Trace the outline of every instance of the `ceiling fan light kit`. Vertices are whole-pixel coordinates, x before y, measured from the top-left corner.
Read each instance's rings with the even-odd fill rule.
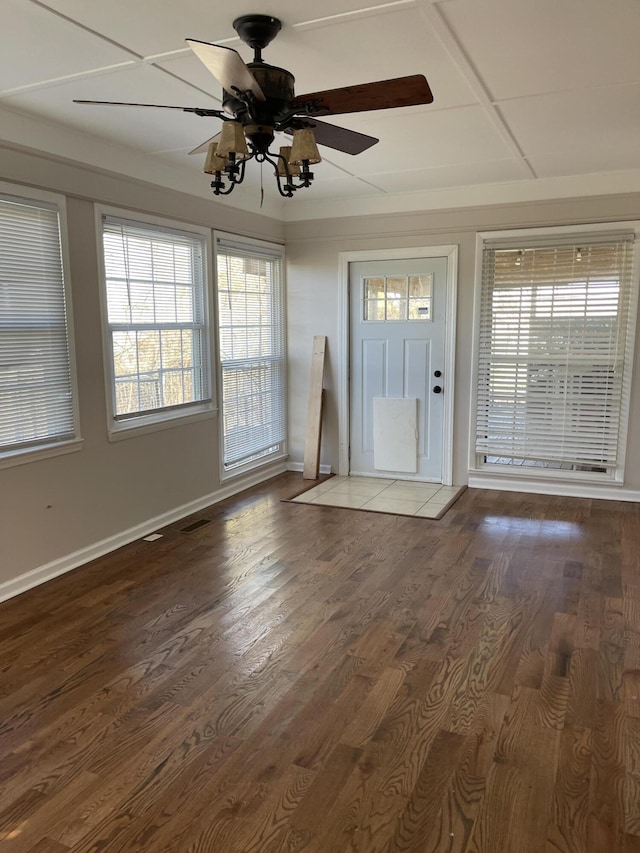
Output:
[[[279,194],[289,198],[300,188],[309,187],[315,178],[309,167],[321,162],[318,144],[353,155],[361,153],[378,142],[376,138],[318,120],[317,116],[323,116],[432,103],[433,97],[424,75],[417,75],[295,96],[295,78],[288,70],[267,64],[262,58],[262,51],[280,31],[282,24],[278,19],[267,15],[250,14],[234,19],[233,26],[241,40],[254,50],[254,59],[246,65],[235,49],[187,38],[187,44],[222,85],[222,110],[214,109],[114,102],[75,101],[81,103],[157,107],[182,110],[204,117],[216,117],[223,121],[220,138],[208,144],[204,172],[213,176],[211,187],[215,195],[227,195],[244,180],[246,163],[251,160],[272,165]],[[292,146],[281,146],[278,152],[270,151],[277,131],[293,136]]]
[[[282,177],[287,177],[285,165],[287,167],[290,175],[297,176],[300,174],[300,166],[292,163],[291,160],[291,146],[281,146],[279,150],[279,155],[277,170],[276,174]]]
[[[322,158],[320,156],[312,129],[308,128],[304,128],[295,131],[293,137],[293,144],[291,150],[290,161],[293,165],[316,164],[320,162]]]
[[[242,126],[238,121],[227,121],[223,125],[217,149],[217,156],[223,158],[235,158],[239,160],[245,159],[249,156],[249,151]]]

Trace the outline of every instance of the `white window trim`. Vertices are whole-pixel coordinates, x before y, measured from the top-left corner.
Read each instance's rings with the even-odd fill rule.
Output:
[[[31,187],[0,181],[0,193],[25,200],[41,201],[57,206],[60,228],[60,238],[63,274],[64,297],[67,320],[67,329],[75,437],[70,440],[50,443],[46,442],[23,449],[0,452],[0,470],[44,459],[79,451],[83,443],[80,430],[79,401],[75,351],[74,321],[73,312],[66,200],[65,196]]]
[[[525,492],[532,483],[537,483],[544,492],[552,493],[554,485],[561,487],[571,484],[583,494],[598,493],[593,487],[622,487],[624,483],[625,460],[628,441],[628,426],[640,286],[640,221],[623,221],[615,222],[478,232],[476,238],[475,280],[474,299],[474,321],[472,347],[473,354],[469,422],[469,484],[475,487],[514,490],[520,485]],[[481,310],[483,250],[486,241],[511,238],[534,238],[543,241],[545,237],[569,237],[576,235],[607,231],[616,232],[635,232],[635,244],[632,273],[633,287],[630,302],[630,331],[625,352],[625,365],[628,365],[622,402],[618,465],[613,475],[607,473],[597,474],[581,472],[569,472],[555,469],[523,468],[514,469],[505,465],[478,466],[475,448],[477,401],[478,397],[480,318]]]
[[[284,245],[214,229],[213,236],[213,267],[216,283],[213,304],[215,308],[215,351],[217,355],[216,372],[218,388],[222,389],[222,363],[220,357],[217,280],[218,243],[226,241],[258,251],[262,248],[273,254],[278,254],[282,265],[283,301],[283,339],[286,357],[287,352],[287,303],[285,249]],[[288,458],[288,447],[286,438],[281,444],[280,451],[237,466],[232,469],[224,469],[224,424],[221,416],[219,423],[219,475],[221,483],[235,479],[258,469],[284,461]],[[287,390],[288,358],[285,357],[285,394],[284,407],[286,424],[288,424],[288,395]]]
[[[94,204],[98,262],[102,340],[108,440],[114,442],[204,420],[214,419],[218,411],[216,403],[216,371],[214,367],[214,355],[217,351],[214,326],[215,306],[213,283],[214,262],[211,229],[149,214],[98,204]],[[154,226],[202,235],[205,242],[205,279],[206,303],[205,307],[208,329],[207,342],[211,401],[187,406],[183,409],[153,412],[117,421],[113,406],[113,374],[112,370],[103,239],[103,217],[110,216],[128,220],[146,226]]]

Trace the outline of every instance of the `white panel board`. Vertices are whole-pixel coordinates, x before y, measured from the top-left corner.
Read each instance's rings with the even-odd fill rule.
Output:
[[[417,419],[417,398],[390,398],[374,397],[374,468],[380,470],[408,473],[417,473],[417,442],[418,438]]]

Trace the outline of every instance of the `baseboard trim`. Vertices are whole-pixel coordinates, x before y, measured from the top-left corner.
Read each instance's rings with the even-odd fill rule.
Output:
[[[582,485],[553,482],[547,483],[539,481],[533,482],[529,480],[493,478],[475,476],[470,474],[468,484],[470,488],[491,489],[528,493],[582,498],[636,502],[640,502],[640,490],[634,490],[616,487],[587,484]]]
[[[289,461],[287,470],[294,472],[303,472],[304,468],[304,464],[301,462],[293,462]],[[319,467],[319,472],[322,474],[332,474],[332,466],[328,464],[321,464]]]
[[[0,585],[0,602],[5,601],[85,564],[192,514],[224,500],[287,471],[286,461],[272,467],[255,472],[228,483],[217,490],[138,524],[119,533],[99,541],[27,572]]]

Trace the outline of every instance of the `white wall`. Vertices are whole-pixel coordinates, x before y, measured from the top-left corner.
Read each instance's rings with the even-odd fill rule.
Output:
[[[461,485],[468,481],[469,410],[472,351],[475,248],[476,233],[483,230],[639,219],[640,215],[640,194],[621,195],[419,213],[309,221],[288,224],[285,233],[287,246],[290,374],[290,460],[300,462],[303,457],[307,396],[312,339],[317,333],[328,337],[328,359],[326,373],[326,407],[324,416],[321,463],[338,469],[338,353],[340,305],[339,252],[419,246],[457,244],[459,248],[455,411],[454,416],[454,482]],[[638,341],[636,348],[627,458],[627,477],[619,497],[640,491],[640,345]]]
[[[81,431],[84,443],[80,451],[0,470],[0,596],[20,590],[24,574],[45,565],[71,559],[81,563],[84,550],[201,498],[215,496],[220,489],[217,417],[115,442],[108,442],[100,322],[94,201],[177,220],[281,242],[284,232],[279,221],[229,208],[212,199],[207,200],[12,149],[0,148],[0,179],[52,190],[66,195],[69,230],[70,265],[78,377]]]

